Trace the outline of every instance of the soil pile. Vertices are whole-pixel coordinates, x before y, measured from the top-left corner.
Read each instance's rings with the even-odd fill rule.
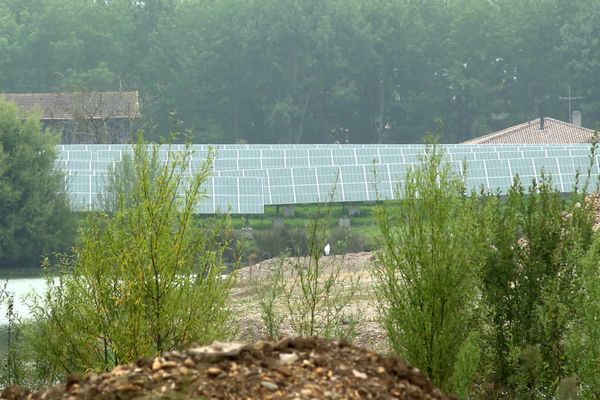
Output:
[[[215,344],[182,352],[172,352],[154,359],[139,360],[136,364],[116,367],[113,371],[98,375],[92,374],[81,377],[72,377],[65,383],[40,392],[30,393],[19,387],[10,387],[0,394],[1,399],[188,399],[415,399],[451,399],[433,387],[421,372],[397,359],[384,357],[373,352],[344,343],[316,338],[287,338],[275,343],[261,341],[253,345],[229,344]]]

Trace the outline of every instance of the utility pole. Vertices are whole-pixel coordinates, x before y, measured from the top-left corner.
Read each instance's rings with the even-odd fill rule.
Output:
[[[574,96],[576,97],[571,96],[571,89],[569,85],[568,87],[568,96],[566,97],[559,97],[559,100],[564,101],[568,101],[568,119],[569,123],[573,123],[572,116],[572,108],[571,104],[573,100],[579,100],[587,98],[584,96]]]

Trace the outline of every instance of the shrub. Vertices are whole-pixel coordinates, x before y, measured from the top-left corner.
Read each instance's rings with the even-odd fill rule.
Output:
[[[281,254],[285,253],[292,254],[296,256],[301,255],[306,255],[308,251],[308,240],[305,229],[297,228],[285,228],[274,228],[262,231],[255,232],[254,237],[254,241],[262,259],[274,258]]]
[[[229,317],[228,299],[232,278],[222,276],[225,268],[222,256],[228,245],[227,238],[230,228],[229,217],[207,220],[194,218],[194,210],[202,195],[201,186],[208,176],[212,155],[197,174],[187,179],[183,174],[189,162],[191,151],[169,153],[169,163],[158,163],[158,147],[150,149],[141,142],[134,147],[133,165],[134,179],[129,192],[118,191],[110,213],[99,211],[90,216],[82,231],[81,245],[75,248],[73,256],[63,256],[56,265],[45,264],[49,289],[44,298],[32,298],[32,310],[35,326],[31,337],[35,351],[49,361],[59,372],[68,373],[108,369],[115,365],[159,354],[164,351],[196,344],[204,344],[228,335]],[[51,278],[56,271],[59,278]]]
[[[403,200],[389,205],[378,205],[376,212],[383,240],[382,248],[378,255],[378,263],[374,273],[381,314],[393,352],[424,371],[435,384],[446,390],[454,389],[461,394],[473,373],[466,368],[465,360],[478,360],[478,349],[473,335],[479,328],[479,273],[484,260],[486,241],[483,227],[487,211],[480,199],[466,195],[463,181],[445,162],[437,145],[429,145],[420,165],[406,174],[404,185],[398,189]]]
[[[578,379],[581,393],[584,399],[593,399],[600,398],[600,356],[600,323],[598,319],[600,312],[600,237],[596,234],[592,245],[582,264],[581,272],[577,278],[581,289],[576,295],[575,304],[579,318],[570,325],[566,345],[566,353],[570,372],[576,375]]]
[[[286,319],[295,335],[332,337],[350,339],[354,336],[357,318],[349,309],[349,305],[359,285],[359,278],[343,273],[344,255],[329,257],[328,261],[323,263],[324,247],[331,239],[328,228],[332,202],[324,211],[323,207],[316,207],[305,232],[308,255],[290,257],[290,253],[296,255],[301,253],[302,242],[296,247],[291,244],[292,250],[281,254],[278,263],[258,287],[258,294],[262,320],[269,336],[275,339],[281,332],[281,325]],[[344,242],[331,243],[338,251],[343,253]]]
[[[580,201],[581,195],[576,193],[568,205],[553,185],[550,176],[544,175],[526,191],[517,177],[504,203],[498,202],[493,224],[493,245],[483,270],[484,296],[491,329],[488,340],[493,351],[492,361],[493,380],[500,391],[506,391],[513,397],[527,395],[534,398],[549,396],[555,394],[557,384],[566,373],[564,341],[568,326],[577,318],[573,294],[578,292],[577,272],[580,259],[589,246],[591,234],[591,209]]]

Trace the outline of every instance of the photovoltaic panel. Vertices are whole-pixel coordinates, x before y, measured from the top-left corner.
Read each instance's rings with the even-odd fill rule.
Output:
[[[206,197],[201,201],[196,209],[200,213],[220,213],[229,211],[234,214],[264,214],[263,179],[255,177],[215,177],[208,177],[202,188]],[[108,173],[87,171],[71,171],[66,174],[67,187],[70,194],[73,208],[78,211],[88,211],[101,208],[100,197],[106,193]],[[182,193],[184,189],[177,192]]]
[[[200,170],[211,148],[217,151],[213,166],[215,176],[206,192],[208,197],[199,207],[202,212],[222,212],[228,209],[233,213],[260,213],[268,204],[293,204],[329,201],[332,195],[334,201],[361,201],[394,198],[397,187],[408,169],[419,164],[426,148],[421,145],[331,145],[194,145],[188,173]],[[484,188],[505,193],[517,173],[526,186],[534,179],[539,180],[542,172],[552,175],[555,184],[563,191],[572,191],[576,172],[585,173],[590,165],[590,145],[444,145],[441,149],[453,169],[461,173],[464,160],[468,163],[466,182],[470,189]],[[67,172],[70,192],[82,207],[93,207],[93,199],[105,189],[100,182],[125,154],[132,154],[132,147],[127,145],[61,145],[55,167]],[[159,159],[168,161],[171,154],[165,146],[159,150]],[[171,152],[183,151],[186,147],[181,144],[170,147]],[[595,165],[591,171],[594,176],[598,176],[598,169]]]

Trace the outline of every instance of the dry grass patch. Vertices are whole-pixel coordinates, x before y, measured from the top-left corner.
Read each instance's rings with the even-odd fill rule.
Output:
[[[340,320],[342,325],[353,324],[355,329],[351,340],[357,344],[378,351],[388,351],[385,332],[379,320],[376,299],[373,290],[373,278],[371,274],[375,257],[371,251],[324,257],[320,258],[320,283],[337,271],[336,290],[343,296],[351,295]],[[296,298],[302,296],[294,271],[294,266],[304,265],[308,267],[309,257],[273,259],[240,269],[237,273],[236,283],[232,291],[233,305],[239,327],[236,339],[246,342],[268,337],[269,333],[261,315],[260,301],[266,295],[265,290],[270,290],[269,284],[274,273],[280,271],[284,286],[294,285],[292,295]],[[273,305],[276,314],[280,319],[279,323],[281,335],[294,335],[290,314],[286,312],[286,300],[284,296],[278,296]],[[326,318],[325,314],[317,316]]]

